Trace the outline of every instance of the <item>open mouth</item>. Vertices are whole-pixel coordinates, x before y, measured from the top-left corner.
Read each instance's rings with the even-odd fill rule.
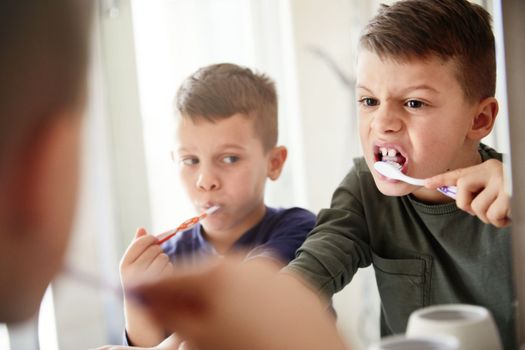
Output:
[[[391,145],[387,146],[384,145],[380,146],[374,146],[374,153],[375,161],[380,161],[389,163],[397,168],[402,171],[406,169],[407,159],[402,153],[401,151],[394,146]]]

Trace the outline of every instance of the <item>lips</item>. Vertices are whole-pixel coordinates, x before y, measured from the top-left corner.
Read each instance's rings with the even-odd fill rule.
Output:
[[[199,208],[201,212],[205,211],[210,208],[216,206],[220,207],[219,208],[209,215],[213,215],[218,213],[222,208],[224,206],[216,202],[213,202],[209,201],[211,202],[206,202],[206,204],[197,204],[197,208]]]

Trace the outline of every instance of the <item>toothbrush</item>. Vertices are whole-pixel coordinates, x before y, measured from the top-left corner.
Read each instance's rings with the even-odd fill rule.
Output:
[[[220,208],[220,207],[216,205],[211,207],[207,209],[201,214],[185,221],[176,228],[167,231],[159,234],[155,237],[158,239],[158,244],[161,244],[168,240],[178,233],[178,232],[186,230],[192,227],[205,218]]]
[[[103,291],[111,294],[121,299],[123,298],[123,292],[120,286],[98,276],[83,270],[78,269],[70,265],[64,265],[61,272],[64,276],[69,278],[84,285],[88,286],[96,290]]]
[[[387,162],[380,161],[374,163],[374,168],[381,174],[389,178],[398,180],[417,186],[425,186],[425,180],[411,177],[401,172],[398,168],[391,164]],[[457,193],[457,186],[442,186],[437,188],[438,191],[447,196],[451,198],[456,199]]]
[[[96,274],[84,270],[78,269],[70,265],[65,265],[61,272],[62,276],[80,284],[80,285],[88,287],[97,291],[105,293],[121,300],[125,297],[129,299],[134,299],[139,302],[143,302],[143,298],[133,290],[125,290],[120,286]]]

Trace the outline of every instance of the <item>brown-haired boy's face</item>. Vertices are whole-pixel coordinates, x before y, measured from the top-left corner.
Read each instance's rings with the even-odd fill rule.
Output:
[[[213,239],[219,239],[229,237],[237,237],[258,222],[265,214],[264,197],[265,182],[267,177],[275,178],[275,170],[279,174],[282,163],[275,169],[272,162],[274,158],[274,149],[265,153],[261,138],[256,136],[253,119],[237,113],[230,117],[211,122],[204,119],[194,121],[189,118],[180,118],[178,129],[178,145],[175,155],[179,164],[182,183],[198,213],[217,204],[220,208],[202,223],[207,235]]]
[[[479,140],[474,140],[468,136],[478,109],[478,104],[467,101],[455,74],[455,66],[453,61],[444,62],[437,57],[424,60],[413,59],[407,62],[400,62],[390,59],[382,59],[374,53],[364,50],[359,54],[357,69],[357,95],[360,126],[360,136],[365,158],[378,188],[383,194],[399,196],[411,193],[426,200],[439,200],[440,194],[436,191],[419,188],[397,181],[385,178],[373,169],[373,163],[382,160],[391,160],[401,165],[402,172],[417,178],[426,178],[449,170],[472,165],[479,160],[476,145]]]

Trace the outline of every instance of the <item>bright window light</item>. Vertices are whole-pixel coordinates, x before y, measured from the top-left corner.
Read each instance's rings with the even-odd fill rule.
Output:
[[[7,326],[4,324],[0,324],[0,349],[3,349],[10,350],[9,337]]]
[[[58,343],[56,326],[55,311],[54,306],[52,288],[50,284],[45,293],[43,300],[40,308],[39,319],[38,335],[39,339],[40,350],[58,350]]]

